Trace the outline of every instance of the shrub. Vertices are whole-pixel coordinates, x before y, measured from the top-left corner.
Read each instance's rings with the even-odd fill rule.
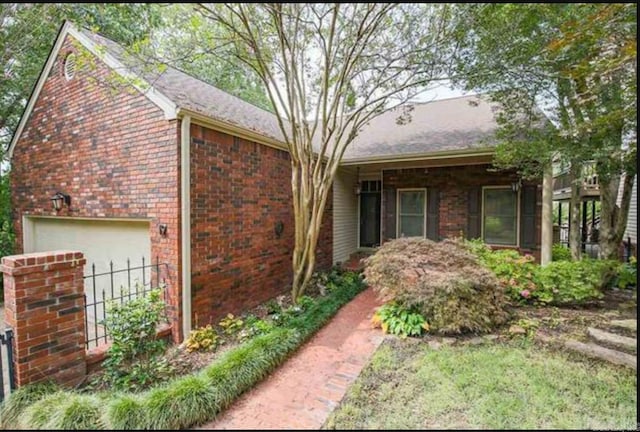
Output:
[[[245,327],[239,332],[238,337],[239,340],[246,340],[258,336],[266,334],[272,331],[276,327],[271,321],[267,321],[260,319],[253,315],[248,315],[245,320]]]
[[[496,326],[504,323],[509,318],[506,310],[507,300],[503,289],[493,273],[479,264],[478,259],[457,240],[446,240],[437,243],[426,239],[414,238],[403,238],[384,243],[376,253],[365,260],[365,281],[374,288],[385,301],[393,300],[407,309],[416,308],[426,319],[432,329],[442,333],[483,332],[490,331]]]
[[[108,303],[106,318],[104,322],[112,342],[107,352],[109,357],[103,362],[104,370],[102,379],[116,389],[125,390],[139,390],[147,387],[164,374],[171,372],[168,362],[160,356],[165,347],[165,342],[158,339],[156,334],[159,323],[166,322],[165,306],[162,300],[160,289],[154,289],[145,296],[138,297],[121,304],[113,302]]]
[[[559,243],[554,243],[552,246],[552,261],[572,261],[571,253],[570,249]]]
[[[389,302],[377,309],[372,318],[372,323],[377,327],[381,327],[384,333],[394,334],[405,338],[408,336],[419,336],[425,331],[429,331],[429,326],[424,317],[415,309],[407,309],[395,302]]]
[[[185,347],[188,352],[201,351],[209,351],[214,350],[217,346],[220,338],[211,325],[206,325],[208,326],[198,328],[191,331],[185,343]]]
[[[623,289],[629,287],[633,287],[637,286],[637,262],[636,258],[632,256],[628,263],[624,263],[620,264],[618,268],[613,282],[616,287]]]
[[[586,301],[603,297],[602,290],[614,263],[604,260],[583,259],[578,261],[564,261],[552,262],[545,266],[538,266],[534,276],[535,288],[529,294],[531,299],[544,303],[562,304],[573,303],[581,303]]]
[[[223,329],[224,333],[228,335],[232,335],[238,332],[242,329],[243,324],[243,320],[238,317],[236,317],[230,313],[219,322],[219,326]]]
[[[505,287],[507,293],[512,299],[523,303],[536,302],[547,304],[556,304],[579,303],[603,297],[601,289],[606,286],[613,274],[614,262],[602,260],[583,259],[579,261],[562,260],[554,261],[543,267],[534,263],[531,256],[521,256],[516,250],[499,250],[493,251],[485,245],[477,241],[466,241],[466,248],[477,256],[480,262],[494,273]]]

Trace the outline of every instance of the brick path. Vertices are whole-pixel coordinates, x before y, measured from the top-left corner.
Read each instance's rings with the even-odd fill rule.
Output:
[[[356,378],[384,337],[379,329],[371,329],[370,319],[375,307],[381,305],[370,287],[341,309],[331,321],[303,346],[283,365],[264,381],[241,397],[216,420],[203,426],[202,429],[319,429],[331,412],[343,397],[348,387]]]

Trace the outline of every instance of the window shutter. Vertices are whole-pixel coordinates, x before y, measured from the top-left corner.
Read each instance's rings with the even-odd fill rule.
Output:
[[[391,187],[390,188],[384,187],[384,233],[383,240],[396,239],[396,189]]]
[[[481,197],[482,189],[479,187],[472,187],[468,193],[468,214],[467,239],[475,239],[481,237]]]
[[[536,210],[537,186],[533,185],[522,186],[521,195],[521,230],[520,247],[527,249],[534,249],[536,246]]]
[[[427,192],[427,222],[426,220],[427,228],[427,232],[426,234],[427,238],[435,241],[439,241],[439,190],[436,188],[429,188]]]

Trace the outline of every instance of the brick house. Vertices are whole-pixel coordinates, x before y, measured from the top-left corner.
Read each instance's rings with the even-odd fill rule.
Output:
[[[159,73],[126,68],[123,49],[108,39],[66,23],[60,32],[10,146],[13,212],[18,252],[35,252],[54,249],[80,249],[99,272],[139,256],[163,263],[158,276],[168,285],[168,304],[176,342],[193,326],[206,324],[229,312],[239,312],[285,291],[291,275],[290,265],[293,239],[289,157],[273,115],[171,67]],[[496,126],[491,104],[474,96],[415,105],[409,125],[397,125],[393,111],[372,121],[346,153],[327,208],[318,251],[319,268],[345,261],[353,253],[399,236],[420,236],[436,239],[453,236],[479,237],[496,246],[514,248],[541,257],[542,183],[521,181],[514,172],[496,171],[491,164],[494,149],[490,139]],[[125,78],[136,77],[134,91],[104,87],[114,73]],[[53,210],[50,198],[59,191],[71,198],[60,210]],[[90,67],[77,67],[79,51],[92,53],[96,63]]]

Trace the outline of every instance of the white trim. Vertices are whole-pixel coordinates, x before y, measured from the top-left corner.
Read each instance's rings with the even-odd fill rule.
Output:
[[[190,225],[191,221],[190,204],[190,143],[191,139],[190,132],[191,120],[189,116],[184,116],[181,121],[181,135],[180,146],[181,156],[180,167],[181,177],[180,181],[181,189],[181,241],[182,273],[181,277],[182,283],[182,288],[183,338],[187,338],[191,330],[191,320],[192,316],[191,299],[191,234]]]
[[[152,218],[142,217],[138,218],[126,217],[100,217],[78,216],[58,216],[44,215],[24,213],[23,216],[24,217],[32,219],[58,219],[71,220],[98,221],[131,222],[137,222],[152,221]]]
[[[424,205],[423,214],[424,218],[423,227],[423,234],[422,238],[426,238],[427,232],[427,188],[398,188],[396,191],[396,238],[400,238],[400,196],[401,192],[420,191],[424,191]]]
[[[34,224],[39,220],[75,221],[106,222],[128,222],[149,223],[153,220],[150,218],[135,218],[125,217],[121,218],[113,217],[90,217],[60,216],[24,214],[22,216],[23,246],[23,253],[29,253],[34,252]],[[151,237],[151,232],[148,233]]]
[[[400,162],[429,160],[432,159],[444,159],[458,156],[459,157],[490,156],[495,153],[495,148],[480,149],[472,149],[454,150],[435,152],[430,152],[391,156],[387,155],[379,156],[373,156],[347,159],[342,161],[341,165],[346,166],[355,165]]]
[[[501,247],[513,247],[520,248],[520,218],[521,220],[520,210],[521,204],[520,206],[521,192],[519,188],[516,199],[516,243],[507,245],[508,244],[494,244],[486,242],[484,236],[484,221],[485,217],[484,212],[485,202],[485,190],[490,189],[501,189],[512,190],[510,185],[504,186],[501,185],[497,186],[482,186],[482,195],[480,216],[481,228],[481,238],[486,244],[490,246]]]
[[[26,106],[8,149],[7,153],[10,160],[16,144],[22,134],[27,121],[30,115],[62,47],[66,36],[70,35],[83,45],[89,51],[122,76],[129,79],[134,78],[140,82],[141,78],[127,70],[123,64],[110,54],[98,48],[98,44],[93,41],[73,26],[70,22],[66,21],[62,27]],[[177,119],[177,106],[168,98],[156,90],[145,82],[145,89],[139,86],[134,84],[134,87],[162,110],[167,120]]]
[[[233,136],[251,141],[270,147],[288,152],[290,152],[286,144],[276,139],[265,136],[257,132],[229,123],[206,116],[184,108],[178,108],[177,112],[177,116],[190,116],[193,123]]]

